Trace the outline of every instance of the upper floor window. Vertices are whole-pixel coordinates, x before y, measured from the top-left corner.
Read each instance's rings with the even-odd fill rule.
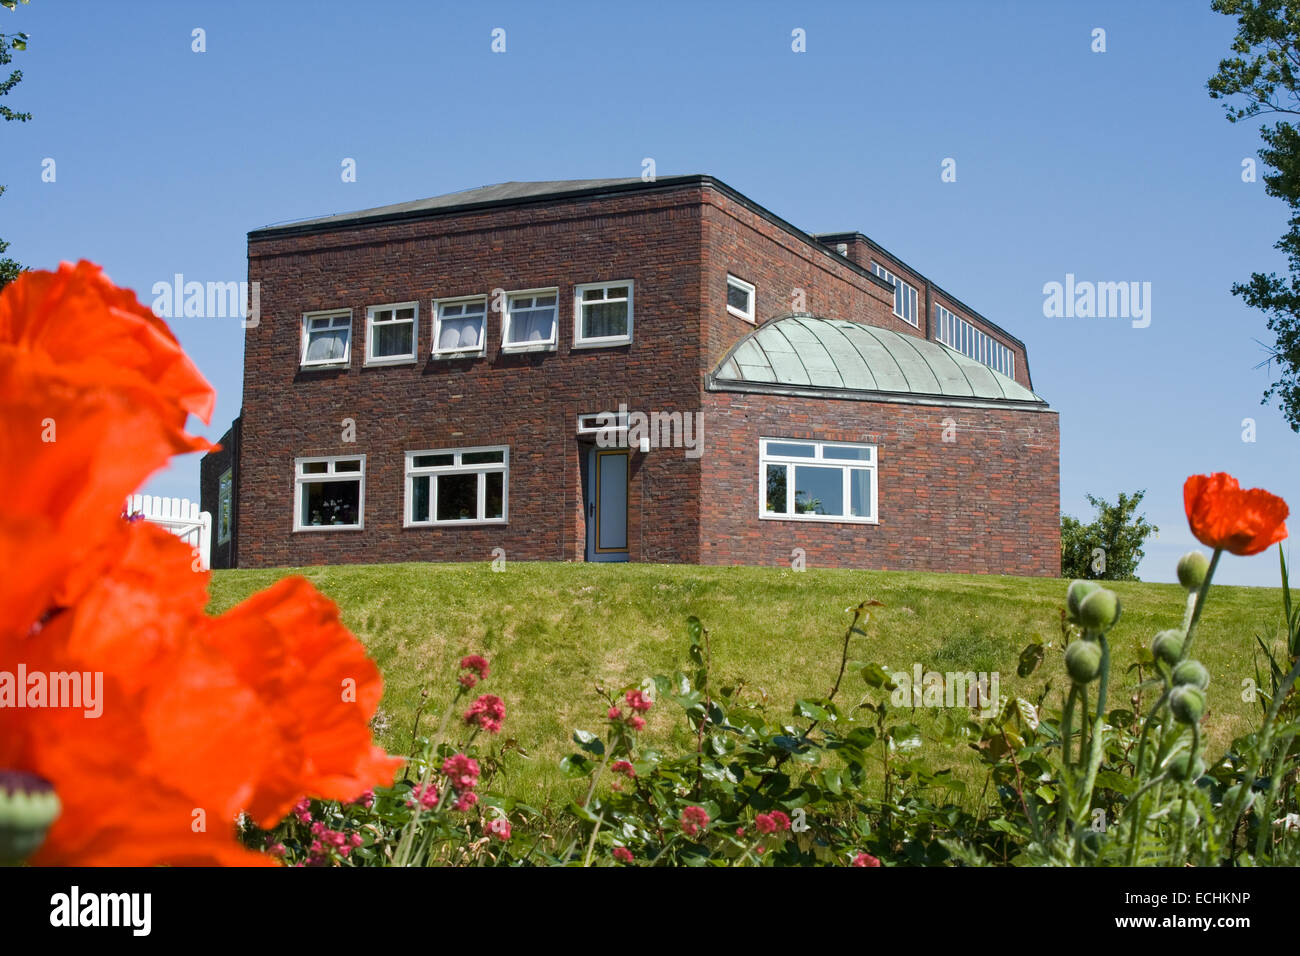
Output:
[[[360,456],[301,458],[295,460],[295,531],[361,529],[363,525],[365,466],[365,455]]]
[[[434,355],[484,355],[486,348],[486,296],[476,296],[451,299],[436,300],[434,304],[435,315],[434,344]]]
[[[557,338],[558,289],[518,291],[508,295],[503,323],[503,351],[555,350]]]
[[[345,365],[350,361],[350,350],[351,310],[337,310],[327,312],[305,313],[303,319],[302,366]]]
[[[918,307],[918,294],[917,289],[899,278],[877,263],[872,262],[872,271],[894,287],[894,314],[910,324],[919,328]]]
[[[871,445],[836,442],[760,439],[760,478],[763,496],[759,517],[780,519],[872,523],[877,520],[876,449]]]
[[[418,321],[418,304],[413,302],[369,307],[367,311],[368,332],[366,364],[382,364],[415,361],[415,332]]]
[[[1012,350],[948,309],[935,303],[935,336],[936,340],[980,362],[1009,377],[1014,378],[1015,370],[1015,356]]]
[[[578,285],[575,289],[575,320],[574,347],[596,347],[631,343],[632,336],[633,306],[633,282],[627,281]]]
[[[218,544],[223,544],[230,540],[231,532],[233,505],[233,492],[232,469],[228,469],[219,476],[218,487],[217,530]]]
[[[729,313],[752,323],[755,319],[755,297],[756,289],[754,285],[732,275],[727,274],[727,308]]]
[[[410,452],[406,454],[405,525],[415,525],[478,522],[502,522],[506,521],[509,454],[507,446],[495,446]]]

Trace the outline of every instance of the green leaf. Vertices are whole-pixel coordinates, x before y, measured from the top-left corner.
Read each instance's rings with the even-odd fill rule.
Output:
[[[596,735],[583,730],[575,730],[573,736],[573,740],[586,752],[599,756],[605,754],[605,746],[603,740]]]

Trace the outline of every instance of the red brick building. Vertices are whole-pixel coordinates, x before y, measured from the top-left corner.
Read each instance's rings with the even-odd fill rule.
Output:
[[[243,409],[222,450],[204,458],[203,506],[214,514],[213,567],[397,561],[592,560],[905,568],[1043,575],[1059,574],[1058,416],[1033,392],[1024,344],[859,233],[808,235],[710,176],[503,184],[430,199],[253,231],[248,237],[249,281],[260,288],[260,321],[246,330]]]

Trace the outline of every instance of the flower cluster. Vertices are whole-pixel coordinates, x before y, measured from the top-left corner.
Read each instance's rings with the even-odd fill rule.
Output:
[[[780,811],[773,811],[765,814],[761,813],[756,815],[755,824],[760,833],[765,835],[788,830],[790,829],[790,818],[784,813]]]
[[[489,673],[489,662],[480,655],[470,655],[461,659],[460,667],[463,672],[458,678],[458,682],[467,689],[475,686],[480,679],[486,679]]]
[[[498,733],[505,718],[505,709],[503,701],[495,695],[480,695],[462,717],[466,724],[479,727],[491,733]]]
[[[610,767],[611,772],[631,778],[636,776],[635,770],[632,764],[626,760],[617,760],[612,763]]]
[[[495,817],[486,824],[485,828],[488,833],[502,842],[509,841],[511,834],[511,825],[507,819],[503,817]]]
[[[439,804],[440,796],[436,784],[431,783],[427,785],[417,783],[411,791],[411,795],[407,800],[407,806],[413,808],[418,804],[423,810],[431,810]]]
[[[608,720],[615,722],[624,722],[635,731],[640,731],[646,726],[646,720],[640,715],[649,711],[653,705],[653,701],[640,690],[635,689],[626,692],[625,699],[632,713],[625,717],[621,709],[616,706],[611,706],[607,713]]]
[[[362,845],[363,839],[360,834],[354,832],[350,836],[344,832],[330,829],[320,822],[312,824],[311,832],[314,838],[309,847],[309,853],[304,865],[311,866],[328,866],[335,862],[335,854],[342,858],[347,858],[353,849]]]
[[[880,867],[882,862],[876,857],[864,852],[859,852],[853,860],[851,865],[855,867]]]
[[[478,797],[474,790],[478,783],[480,768],[477,761],[461,752],[444,761],[441,769],[455,792],[457,799],[453,809],[462,812],[468,811],[477,803]]]
[[[694,837],[705,827],[709,824],[710,818],[708,814],[701,806],[688,806],[683,811],[681,817],[681,830],[687,836]]]

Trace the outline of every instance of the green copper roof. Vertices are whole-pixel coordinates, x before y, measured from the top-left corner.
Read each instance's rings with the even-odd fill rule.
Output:
[[[1047,406],[1041,398],[1010,378],[942,344],[862,323],[792,314],[765,323],[741,339],[714,371],[709,384],[718,390],[794,392],[832,397],[915,402],[938,399],[949,404],[1010,404]]]

